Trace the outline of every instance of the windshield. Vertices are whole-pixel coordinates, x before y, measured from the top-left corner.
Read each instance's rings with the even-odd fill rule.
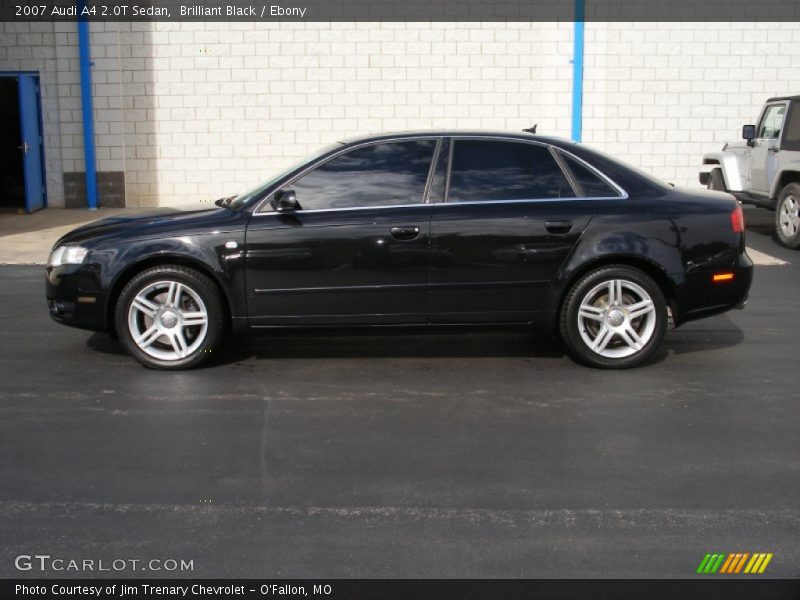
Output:
[[[268,180],[260,183],[256,186],[234,197],[228,206],[234,209],[240,209],[261,198],[266,191],[278,181],[297,169],[306,164],[313,161],[330,152],[341,147],[341,143],[335,143],[319,149],[311,155],[302,159]]]

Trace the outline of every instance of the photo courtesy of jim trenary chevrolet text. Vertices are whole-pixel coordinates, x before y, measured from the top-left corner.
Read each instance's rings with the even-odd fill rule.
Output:
[[[800,417],[796,367],[800,330],[800,0],[10,0],[0,7],[0,598],[311,598],[338,600],[597,599],[800,599]]]

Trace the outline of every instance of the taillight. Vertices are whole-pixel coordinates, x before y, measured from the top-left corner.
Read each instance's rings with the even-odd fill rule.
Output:
[[[744,223],[744,217],[741,205],[738,205],[735,209],[730,215],[732,228],[734,233],[743,233],[745,228]]]

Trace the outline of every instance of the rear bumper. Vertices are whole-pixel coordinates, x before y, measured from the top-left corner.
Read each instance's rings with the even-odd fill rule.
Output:
[[[753,276],[753,263],[747,254],[743,252],[737,256],[735,264],[728,268],[705,269],[687,274],[686,281],[681,294],[682,298],[678,305],[680,309],[676,323],[680,323],[710,316],[731,310],[744,308],[747,302]],[[723,273],[733,273],[733,279],[717,282],[713,280],[714,274]]]
[[[105,291],[99,286],[99,269],[97,265],[90,264],[86,265],[66,265],[46,268],[46,297],[50,316],[54,321],[71,326],[96,331],[108,331],[107,314],[106,310],[107,298]]]

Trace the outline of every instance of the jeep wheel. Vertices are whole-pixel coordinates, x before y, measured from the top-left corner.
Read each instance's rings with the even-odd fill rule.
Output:
[[[707,185],[707,189],[711,190],[720,191],[726,191],[726,188],[721,168],[714,168],[710,173],[709,181]]]
[[[794,249],[800,247],[800,186],[796,183],[791,183],[783,188],[778,199],[775,215],[775,225],[777,237],[781,244],[789,248]]]

